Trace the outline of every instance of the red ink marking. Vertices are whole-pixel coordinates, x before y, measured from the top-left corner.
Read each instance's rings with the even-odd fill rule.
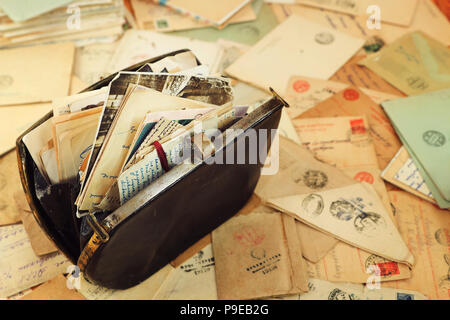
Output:
[[[380,270],[380,275],[382,276],[395,275],[400,274],[399,267],[398,269],[398,264],[395,262],[381,262],[383,263],[378,263],[376,264]]]
[[[261,231],[253,227],[243,227],[243,228],[239,230],[234,233],[234,239],[240,243],[241,245],[248,246],[256,246],[260,244],[265,238],[265,234]]]
[[[352,89],[348,89],[343,92],[343,94],[344,98],[349,101],[354,101],[359,99],[359,94],[356,90]]]
[[[298,80],[294,82],[293,87],[293,88],[296,92],[301,93],[308,91],[310,88],[310,84],[306,81],[302,80]]]
[[[356,174],[353,179],[360,182],[366,182],[370,184],[373,184],[374,182],[374,178],[370,173],[362,171]]]
[[[364,134],[366,133],[366,129],[364,125],[364,120],[362,119],[356,119],[354,120],[350,120],[350,124],[352,132],[352,134]]]

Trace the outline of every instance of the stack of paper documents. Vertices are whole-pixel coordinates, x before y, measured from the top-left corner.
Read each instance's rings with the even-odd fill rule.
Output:
[[[68,0],[24,1],[1,0],[0,6],[6,14],[0,18],[0,48],[37,44],[50,43],[61,41],[77,41],[81,44],[87,41],[113,39],[122,33],[122,25],[125,21],[123,17],[123,4],[121,0],[98,0],[78,1]]]

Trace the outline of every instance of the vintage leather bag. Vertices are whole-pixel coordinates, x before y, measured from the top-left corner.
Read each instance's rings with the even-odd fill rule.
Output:
[[[179,165],[160,177],[157,184],[153,183],[115,211],[87,216],[84,224],[82,219],[77,218],[74,202],[79,190],[79,182],[62,183],[50,186],[45,183],[21,138],[52,116],[51,111],[32,126],[18,138],[16,148],[21,179],[28,203],[36,220],[44,231],[64,255],[74,264],[79,266],[87,280],[108,288],[117,289],[127,289],[140,283],[162,268],[197,241],[234,215],[247,201],[252,194],[260,175],[262,164],[250,164],[247,158],[244,164],[208,164],[203,161],[190,165]],[[277,129],[282,109],[287,103],[274,92],[273,98],[232,125],[233,128],[242,128],[244,133],[249,129]],[[245,138],[243,133],[216,151],[215,157],[224,156],[235,149],[238,141]],[[185,51],[181,50],[141,62],[123,71],[135,71],[145,65]],[[117,74],[113,74],[83,91],[95,90],[108,84]],[[270,134],[263,142],[258,134],[258,148],[265,145],[269,148],[273,138]],[[248,141],[244,141],[247,149]]]

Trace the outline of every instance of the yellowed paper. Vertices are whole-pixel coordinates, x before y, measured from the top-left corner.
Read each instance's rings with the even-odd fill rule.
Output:
[[[321,25],[296,15],[293,15],[273,30],[229,67],[225,70],[231,76],[254,85],[265,90],[271,87],[276,91],[282,93],[285,89],[291,76],[298,75],[326,80],[343,65],[364,43],[363,39],[357,38]]]
[[[28,237],[22,225],[7,226],[0,227],[0,297],[4,298],[36,285],[47,281],[59,274],[65,272],[70,263],[63,255],[57,252],[41,257],[36,256],[32,248]]]
[[[413,32],[402,37],[387,47],[375,54],[361,61],[360,64],[364,65],[403,92],[408,95],[417,95],[448,88],[450,84],[450,49],[443,44],[420,32]]]
[[[153,111],[176,110],[184,108],[212,108],[212,105],[187,99],[166,95],[151,89],[138,87],[123,104],[120,110],[116,116],[105,140],[104,145],[99,154],[83,190],[83,200],[78,210],[89,210],[100,203],[106,193],[114,181],[118,177],[134,135],[134,131],[147,112]],[[134,111],[132,112],[126,111],[130,108]]]
[[[299,300],[427,300],[428,298],[420,292],[400,289],[379,288],[374,285],[370,287],[361,284],[341,283],[335,283],[317,279],[310,279],[309,282],[310,291],[299,296]]]
[[[279,209],[312,226],[333,235],[343,241],[372,253],[394,261],[406,263],[410,265],[414,265],[414,259],[392,221],[387,211],[377,197],[367,189],[370,187],[360,184],[312,193],[287,197],[270,199],[268,203],[275,208]]]
[[[160,32],[167,32],[192,29],[204,28],[212,25],[204,21],[195,20],[190,17],[181,14],[165,6],[155,4],[150,0],[132,0],[131,2],[136,15],[136,19],[139,29],[152,30]],[[226,20],[225,25],[242,22],[250,21],[256,19],[256,15],[250,3],[244,7],[227,21]]]
[[[410,157],[407,150],[402,146],[398,152],[381,174],[382,178],[396,186],[423,199],[433,203],[437,203],[432,196],[431,192],[426,185],[420,173]],[[400,176],[399,172],[404,169],[406,172]]]
[[[330,98],[335,94],[349,87],[349,85],[341,82],[322,80],[296,76],[290,78],[284,99],[291,105],[287,110],[292,119],[297,117],[317,104]],[[365,88],[358,88],[376,103],[380,104],[385,101],[400,98],[398,96]]]
[[[416,258],[416,264],[412,271],[412,277],[409,279],[383,283],[383,287],[399,288],[419,291],[426,295],[431,299],[450,299],[450,282],[449,273],[450,267],[449,260],[449,244],[450,216],[448,210],[443,210],[426,201],[402,191],[393,191],[388,193],[395,208],[400,232],[410,248],[411,252]]]
[[[0,158],[0,169],[1,167],[0,176],[0,226],[12,224],[20,222],[20,215],[13,200],[14,193],[23,191],[19,175],[18,166],[17,155],[15,151],[12,151]]]
[[[86,299],[91,300],[152,300],[159,289],[167,277],[174,269],[171,265],[167,265],[141,283],[135,286],[125,290],[120,290],[110,289],[90,283],[84,278],[83,274],[79,274],[80,284],[80,288],[78,290]]]
[[[354,86],[337,93],[330,98],[318,104],[314,107],[303,113],[298,117],[302,118],[358,116],[365,115],[369,125],[368,129],[374,145],[378,162],[379,168],[383,170],[402,145],[382,107],[371,100],[371,99]],[[358,121],[353,120],[347,132],[356,132],[362,133],[366,131],[363,127],[358,126]]]
[[[30,209],[24,193],[22,190],[18,190],[14,195],[14,200],[16,205],[17,211],[20,216],[22,222],[31,244],[32,249],[37,256],[45,255],[51,253],[58,251],[54,244],[44,232],[39,225],[35,219]]]
[[[217,292],[215,274],[215,264],[212,249],[212,244],[208,244],[192,257],[179,266],[171,272],[158,291],[154,298],[157,300],[217,300]]]
[[[377,6],[380,11],[380,17],[381,21],[398,25],[409,26],[416,10],[417,0],[398,0],[394,1],[388,0],[370,0],[348,1],[330,0],[332,1],[310,0],[296,0],[296,2],[302,4],[320,8],[342,12],[354,15],[358,15],[367,17],[371,15],[373,10],[367,12],[370,6]]]
[[[240,215],[231,219],[212,232],[213,249],[216,263],[216,280],[219,299],[247,299],[267,297],[292,293],[299,293],[307,290],[306,275],[297,273],[304,273],[305,269],[292,269],[301,257],[290,249],[289,240],[298,242],[298,238],[284,232],[285,223],[282,215],[274,213],[252,213],[248,215]],[[300,246],[296,246],[296,250],[300,250]]]
[[[36,46],[5,50],[0,50],[0,61],[7,62],[2,64],[2,68],[0,78],[0,105],[8,105],[51,101],[54,97],[67,95],[69,91],[75,49],[73,43],[63,43],[41,46]],[[48,81],[41,81],[44,74],[51,75]]]

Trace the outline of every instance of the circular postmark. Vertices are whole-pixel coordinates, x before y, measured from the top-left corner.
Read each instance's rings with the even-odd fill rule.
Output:
[[[329,210],[332,216],[340,220],[347,221],[348,221],[354,218],[359,212],[355,206],[349,202],[345,200],[337,200],[333,202],[332,202]]]
[[[353,179],[356,181],[370,183],[368,184],[372,184],[374,183],[374,179],[373,175],[367,172],[363,171],[361,171],[356,174]]]
[[[423,140],[429,145],[435,147],[439,147],[443,146],[446,142],[446,137],[441,132],[433,130],[429,130],[425,132],[424,132],[422,136]]]
[[[306,197],[303,200],[301,205],[304,211],[310,215],[312,215],[316,216],[321,214],[324,208],[324,204],[322,196],[315,194],[311,194]]]
[[[343,93],[343,97],[348,101],[355,101],[359,99],[360,95],[359,95],[358,91],[357,91],[353,89],[346,89]]]
[[[8,75],[0,75],[0,89],[5,89],[11,86],[12,85],[14,81],[12,77]]]
[[[354,221],[354,226],[357,231],[364,234],[368,236],[373,236],[382,232],[382,229],[385,229],[386,225],[385,219],[377,213],[371,212],[363,212],[356,217]]]
[[[366,259],[365,264],[365,269],[367,273],[374,273],[372,272],[380,273],[378,274],[383,277],[387,277],[401,273],[399,271],[398,265],[396,262],[390,261],[380,256],[372,254]]]
[[[324,172],[317,170],[308,170],[304,173],[303,178],[304,184],[308,187],[312,189],[318,189],[322,188],[326,185],[328,181],[328,177],[327,176]]]
[[[328,300],[355,300],[355,298],[354,294],[350,294],[338,288],[334,288],[330,293],[328,297]]]
[[[240,229],[234,232],[233,236],[235,240],[239,242],[241,245],[250,247],[252,246],[256,246],[262,243],[262,242],[265,238],[265,235],[263,231],[258,228],[251,226],[245,226]]]
[[[314,39],[315,39],[316,42],[323,45],[328,45],[334,42],[335,39],[333,34],[332,34],[328,32],[321,32],[317,34],[316,34]]]
[[[301,93],[303,93],[309,90],[310,88],[310,83],[304,80],[298,80],[293,83],[293,88],[296,92]]]
[[[250,256],[255,259],[257,260],[261,260],[265,258],[266,256],[266,252],[264,248],[259,247],[252,249],[250,252]]]
[[[450,245],[450,237],[449,230],[445,228],[441,228],[437,230],[434,235],[437,242],[445,247],[449,247]]]

